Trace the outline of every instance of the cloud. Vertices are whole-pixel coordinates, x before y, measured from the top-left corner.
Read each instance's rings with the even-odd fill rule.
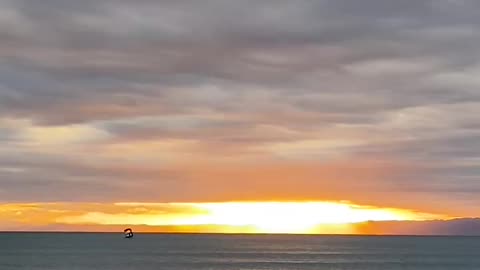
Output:
[[[337,198],[344,196],[367,202],[375,201],[396,206],[415,204],[429,208],[446,207],[453,213],[472,214],[476,204],[479,150],[475,145],[480,133],[477,116],[480,110],[478,47],[480,36],[476,1],[335,1],[286,0],[236,1],[117,1],[109,0],[76,2],[72,0],[16,1],[2,0],[0,7],[0,196],[6,201],[76,201],[129,199],[155,201],[214,200],[264,198]]]
[[[35,5],[28,1],[12,2],[2,4],[10,15],[5,20],[13,25],[20,25],[30,30],[20,33],[17,27],[5,27],[6,42],[2,51],[7,60],[3,70],[5,88],[10,89],[2,100],[9,112],[17,112],[47,123],[76,122],[95,119],[157,114],[165,110],[180,110],[163,99],[179,85],[194,88],[212,85],[221,88],[247,89],[253,86],[274,88],[269,91],[282,102],[290,102],[278,96],[286,92],[294,96],[322,92],[340,91],[333,103],[321,96],[311,101],[313,107],[340,106],[341,111],[356,109],[377,111],[390,108],[415,105],[402,91],[419,91],[417,84],[433,73],[461,68],[457,61],[466,57],[463,67],[468,67],[468,56],[475,48],[451,55],[452,48],[437,44],[435,37],[418,37],[418,33],[429,32],[437,33],[443,27],[462,29],[466,19],[452,12],[451,16],[444,16],[444,7],[452,4],[445,2],[437,7],[427,1],[399,5],[390,1],[387,5],[374,1],[361,4],[303,1],[293,5],[286,1],[260,1],[242,4],[231,1],[210,1],[200,4],[188,0],[177,3],[142,1],[133,7],[131,3],[114,1],[88,2],[81,7],[68,0],[60,4],[55,1]],[[383,73],[387,70],[392,75],[369,82],[364,80],[365,72],[373,73],[376,69]],[[450,92],[426,95],[424,102],[446,99]],[[474,32],[463,37],[465,44],[477,42],[478,35]],[[56,119],[54,110],[64,110],[63,119]],[[406,85],[386,90],[400,80]],[[362,91],[370,97],[362,107]],[[421,96],[425,90],[415,94],[417,102],[422,102]],[[446,40],[451,43],[458,41],[447,36]],[[194,102],[190,107],[203,106]],[[409,68],[407,64],[415,66],[416,71]],[[356,102],[348,101],[350,95]]]

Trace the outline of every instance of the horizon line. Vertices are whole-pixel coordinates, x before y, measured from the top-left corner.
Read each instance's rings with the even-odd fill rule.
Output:
[[[234,235],[243,236],[317,236],[321,237],[328,236],[336,236],[359,237],[480,237],[480,234],[387,234],[351,234],[353,233],[345,234],[329,234],[315,233],[311,234],[307,233],[239,233],[217,232],[161,232],[139,231],[134,234],[148,234],[171,235],[227,235],[236,236]],[[118,234],[123,235],[123,232],[101,231],[64,231],[60,230],[56,231],[46,231],[24,230],[1,230],[0,234],[30,233],[41,234],[49,234],[47,233],[56,234]]]

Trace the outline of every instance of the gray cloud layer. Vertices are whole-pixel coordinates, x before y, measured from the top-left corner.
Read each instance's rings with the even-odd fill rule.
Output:
[[[154,140],[171,139],[196,140],[208,146],[233,145],[235,150],[272,143],[306,140],[322,140],[325,136],[349,139],[362,138],[369,143],[346,147],[350,157],[410,161],[414,172],[421,167],[419,178],[400,179],[396,175],[384,176],[391,189],[406,194],[413,192],[437,194],[439,200],[465,201],[463,207],[472,208],[480,186],[476,167],[480,159],[478,114],[480,101],[479,80],[480,3],[476,1],[393,1],[377,0],[355,1],[286,1],[281,0],[245,1],[132,1],[0,0],[0,117],[7,119],[29,119],[39,126],[85,124],[106,132],[116,140]],[[88,199],[97,190],[105,190],[92,197],[97,198],[119,189],[115,196],[123,194],[122,178],[129,182],[135,177],[107,177],[96,168],[84,167],[73,153],[54,154],[61,162],[52,169],[44,154],[18,142],[16,125],[2,125],[0,129],[0,166],[13,167],[26,162],[24,158],[14,159],[20,152],[31,157],[37,165],[25,164],[25,168],[34,172],[37,166],[44,170],[40,181],[34,174],[17,179],[18,172],[1,171],[0,190],[9,199],[47,199],[49,185],[31,183],[48,183],[65,191],[66,196],[52,195],[52,199],[71,197],[80,200]],[[67,178],[76,176],[75,171],[91,171],[90,182],[84,191]],[[177,183],[176,190],[185,187]]]

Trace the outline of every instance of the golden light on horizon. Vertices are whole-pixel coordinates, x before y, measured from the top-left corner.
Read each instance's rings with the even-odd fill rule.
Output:
[[[78,216],[62,216],[58,221],[62,223],[73,224],[129,225],[166,226],[209,226],[239,228],[236,232],[261,233],[315,233],[323,231],[328,233],[333,232],[349,232],[349,224],[359,223],[369,221],[425,220],[440,217],[435,215],[419,213],[409,210],[370,207],[338,202],[225,202],[221,203],[116,203],[117,207],[134,207],[131,209],[145,209],[140,213],[112,213],[91,212]],[[180,209],[189,209],[178,212],[165,213],[164,210],[156,211],[163,208]],[[250,228],[246,232],[244,228]]]
[[[309,233],[316,228],[323,225],[337,226],[368,221],[418,220],[423,219],[422,215],[407,210],[389,209],[362,207],[345,203],[323,202],[239,202],[235,203],[209,203],[195,205],[197,207],[208,211],[208,215],[193,218],[190,223],[201,225],[212,224],[235,226],[252,226],[256,228],[257,232],[266,233]]]
[[[356,223],[371,220],[379,221],[390,220],[400,220],[413,219],[414,216],[399,211],[379,209],[357,209],[347,204],[319,202],[307,202],[303,203],[287,202],[259,202],[255,203],[220,203],[204,204],[197,206],[209,211],[209,215],[204,217],[200,224],[214,224],[243,226],[250,225],[255,227],[258,232],[267,233],[308,233],[317,226],[324,225]]]
[[[126,226],[133,227],[136,231],[153,232],[185,232],[208,233],[255,233],[352,234],[372,232],[372,228],[365,227],[366,221],[410,221],[448,219],[450,216],[417,212],[412,210],[359,205],[347,202],[336,202],[315,201],[311,202],[227,202],[205,203],[144,203],[140,202],[108,203],[36,203],[14,204],[0,204],[0,230],[36,230],[117,231]]]

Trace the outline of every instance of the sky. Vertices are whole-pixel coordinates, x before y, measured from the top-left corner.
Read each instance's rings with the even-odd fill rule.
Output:
[[[193,213],[205,203],[240,202],[343,202],[354,205],[404,210],[442,217],[477,217],[480,200],[480,123],[480,66],[478,45],[480,41],[480,2],[473,0],[398,1],[394,0],[295,0],[203,0],[126,1],[122,0],[0,0],[0,218],[0,229],[37,228],[41,226],[61,226],[95,213],[107,216],[112,213],[126,220],[125,211],[149,212],[159,216],[168,211],[156,209],[172,204],[197,203],[187,213]],[[124,209],[117,203],[138,203],[148,207]],[[32,224],[24,214],[37,215],[43,221]]]

